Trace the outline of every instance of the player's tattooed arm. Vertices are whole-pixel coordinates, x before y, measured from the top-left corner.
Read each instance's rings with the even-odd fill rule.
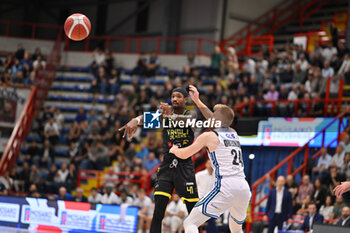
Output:
[[[127,134],[130,140],[136,131],[138,126],[143,124],[143,115],[141,115],[131,120],[125,125],[118,130],[120,131],[125,130],[123,136],[124,139]]]
[[[219,143],[219,142],[215,133],[211,132],[206,132],[198,136],[198,137],[191,145],[187,147],[181,148],[175,145],[173,145],[169,152],[176,155],[177,157],[182,159],[186,159],[190,157],[194,154],[201,150],[202,148],[206,147],[211,151],[215,150],[215,149]]]
[[[213,113],[200,99],[199,97],[199,93],[197,89],[197,88],[192,85],[190,85],[189,88],[189,95],[190,95],[192,100],[196,105],[199,109],[205,118],[208,119],[212,117]]]

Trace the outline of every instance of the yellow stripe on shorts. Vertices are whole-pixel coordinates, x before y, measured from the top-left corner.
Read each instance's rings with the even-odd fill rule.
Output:
[[[191,202],[198,202],[199,200],[199,198],[187,198],[181,197],[181,199],[184,203],[184,201]]]
[[[171,198],[171,194],[165,192],[159,191],[157,191],[153,194],[156,195],[160,195],[168,197],[170,199]]]

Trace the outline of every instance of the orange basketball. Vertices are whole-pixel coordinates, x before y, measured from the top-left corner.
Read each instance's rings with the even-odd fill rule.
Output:
[[[79,13],[77,13],[70,15],[66,20],[64,26],[65,33],[67,37],[75,41],[79,41],[84,39],[89,35],[91,28],[91,24],[89,19],[84,15]]]

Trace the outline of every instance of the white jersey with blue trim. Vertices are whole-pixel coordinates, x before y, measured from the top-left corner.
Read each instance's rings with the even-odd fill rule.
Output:
[[[242,156],[242,152],[239,139],[237,132],[234,129],[227,127],[223,128],[220,128],[212,131],[217,135],[220,142],[216,149],[212,152],[209,153],[213,168],[215,172],[216,178],[231,176],[240,177],[245,178],[243,160]]]

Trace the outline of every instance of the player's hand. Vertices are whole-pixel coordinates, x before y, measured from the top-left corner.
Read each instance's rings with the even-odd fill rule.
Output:
[[[199,101],[199,93],[196,87],[192,85],[189,85],[189,94],[190,96],[193,101],[193,102],[197,103],[195,102]]]
[[[138,126],[138,123],[136,119],[133,119],[130,121],[125,125],[118,130],[120,131],[125,130],[123,136],[124,139],[127,134],[130,140],[136,131]]]
[[[162,112],[163,116],[170,116],[172,113],[172,109],[171,107],[168,103],[160,102],[160,108]]]
[[[179,147],[177,145],[173,145],[170,150],[169,152],[176,155],[177,150],[178,152]]]
[[[266,215],[264,215],[262,220],[265,222],[268,222],[268,216]]]
[[[335,187],[333,191],[334,193],[337,197],[341,197],[343,193],[348,192],[346,191],[350,191],[350,181],[346,181],[348,182],[343,182],[339,185]]]

